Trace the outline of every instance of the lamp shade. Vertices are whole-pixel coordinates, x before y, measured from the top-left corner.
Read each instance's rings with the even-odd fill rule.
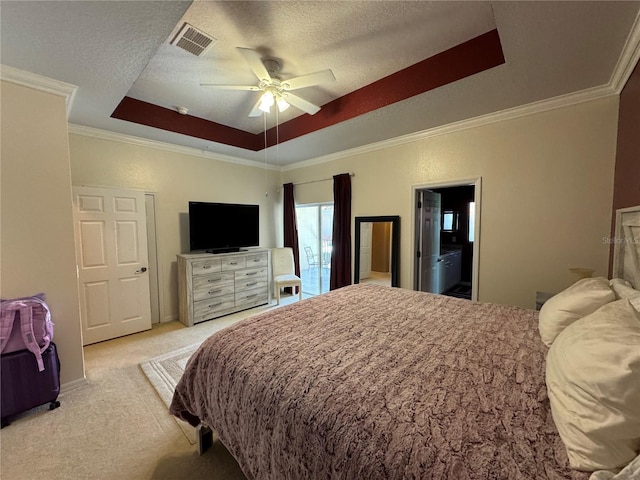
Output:
[[[268,91],[265,91],[261,98],[261,102],[258,108],[264,112],[269,114],[271,106],[273,106],[274,102],[274,96],[272,92]]]
[[[288,109],[290,105],[282,96],[278,96],[277,101],[276,101],[279,111],[279,112],[283,112],[287,109]]]

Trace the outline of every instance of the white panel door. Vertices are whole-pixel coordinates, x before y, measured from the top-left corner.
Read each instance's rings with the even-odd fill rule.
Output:
[[[362,222],[360,225],[360,263],[359,261],[360,269],[359,276],[360,280],[368,278],[371,276],[372,248],[372,234],[373,224],[370,222]]]
[[[73,187],[74,218],[77,246],[77,255],[80,291],[83,345],[90,344],[150,329],[151,325],[145,204],[144,193],[130,190],[89,187]]]
[[[442,271],[440,251],[441,209],[441,194],[427,190],[418,192],[418,199],[421,203],[420,224],[420,255],[419,262],[421,275],[420,280],[420,286],[419,290],[434,293],[442,293],[441,271]]]

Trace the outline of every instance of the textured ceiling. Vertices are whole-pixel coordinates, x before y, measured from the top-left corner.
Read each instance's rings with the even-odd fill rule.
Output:
[[[337,81],[296,91],[300,96],[320,105],[339,105],[339,101],[357,90],[496,28],[504,57],[502,64],[420,94],[319,129],[279,144],[277,159],[273,146],[267,150],[268,161],[284,165],[510,108],[608,84],[639,13],[639,1],[525,2],[332,1],[328,2],[118,1],[1,1],[0,8],[1,63],[79,86],[70,116],[71,123],[263,162],[266,153],[138,124],[110,116],[125,98],[142,101],[175,113],[176,105],[189,108],[189,115],[215,126],[221,125],[256,134],[274,126],[276,118],[247,118],[256,98],[256,92],[215,91],[199,83],[256,84],[256,79],[235,47],[249,47],[281,61],[283,79],[330,68]],[[186,21],[217,39],[214,45],[203,57],[196,57],[168,43]],[[306,114],[291,108],[277,119],[279,124],[299,122]],[[402,82],[390,88],[403,90]]]
[[[215,38],[215,45],[201,58],[166,43],[161,46],[128,92],[128,96],[165,107],[186,106],[190,114],[253,133],[264,131],[263,118],[249,118],[248,114],[259,96],[257,92],[235,91],[219,92],[206,87],[200,87],[200,83],[255,85],[259,82],[235,47],[246,47],[258,50],[262,56],[278,59],[282,67],[281,77],[285,79],[330,68],[336,77],[335,82],[301,90],[299,95],[312,102],[321,105],[495,28],[491,5],[484,2],[306,2],[302,3],[282,2],[196,2],[187,11],[182,20]],[[304,113],[291,107],[280,116],[281,123]],[[168,38],[173,38],[181,26],[180,22]],[[448,18],[456,21],[438,21],[443,18]]]

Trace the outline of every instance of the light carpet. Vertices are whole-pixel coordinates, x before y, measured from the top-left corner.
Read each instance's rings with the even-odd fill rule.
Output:
[[[228,327],[245,318],[286,305],[296,302],[298,295],[285,294],[281,299],[281,305],[269,304],[240,312],[216,319],[215,328],[207,330],[207,335],[202,341],[160,355],[140,363],[140,367],[166,406],[168,410],[177,384],[183,372],[190,357],[206,337],[220,330]],[[195,445],[197,441],[197,430],[178,418],[174,417],[190,444]],[[199,326],[209,326],[204,324],[209,322],[201,322]],[[308,294],[303,294],[303,298],[309,298]]]
[[[196,343],[164,354],[153,358],[140,364],[143,371],[168,409],[169,407],[177,384],[183,373],[189,359],[194,352],[199,347],[200,343]],[[190,444],[194,445],[197,441],[197,434],[195,428],[180,419],[175,418]]]

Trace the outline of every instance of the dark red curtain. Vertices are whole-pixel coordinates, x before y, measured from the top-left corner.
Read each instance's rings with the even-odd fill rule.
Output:
[[[290,247],[293,249],[296,275],[300,276],[299,250],[298,241],[298,235],[295,204],[294,195],[294,187],[293,183],[283,184],[283,207],[284,243],[284,247]],[[289,287],[284,290],[292,294],[293,287]],[[296,289],[297,294],[297,286]]]
[[[351,284],[351,178],[349,173],[334,176],[334,209],[332,241],[331,269],[330,282],[330,291]]]

